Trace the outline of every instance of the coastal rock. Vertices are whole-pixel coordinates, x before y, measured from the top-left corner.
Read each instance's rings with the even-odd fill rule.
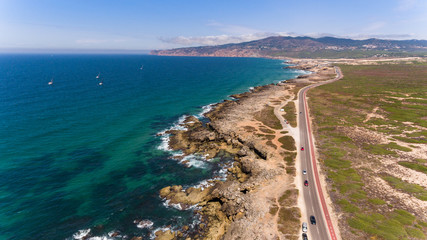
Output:
[[[191,187],[183,191],[181,186],[171,186],[173,187],[168,186],[160,190],[160,196],[165,199],[170,201],[171,204],[178,204],[184,209],[188,207],[199,203],[205,201],[209,200],[209,196],[212,190],[212,187],[208,187],[204,189]]]
[[[209,202],[202,210],[202,214],[205,218],[205,222],[206,222],[208,227],[203,234],[203,239],[221,239],[221,238],[224,234],[230,222],[230,221],[227,217],[221,210],[221,203],[218,201],[212,201],[214,202]]]
[[[158,240],[172,240],[177,239],[174,233],[170,230],[165,230],[167,231],[159,231],[155,232],[155,237],[156,235],[155,239]]]

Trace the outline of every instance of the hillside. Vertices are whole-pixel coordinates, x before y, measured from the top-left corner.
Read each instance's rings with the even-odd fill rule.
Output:
[[[358,40],[329,37],[318,38],[304,37],[288,37],[276,36],[259,40],[241,43],[212,46],[208,46],[180,48],[165,50],[155,50],[151,51],[151,55],[182,56],[207,56],[230,57],[286,57],[309,58],[346,58],[379,57],[419,56],[427,56],[427,40],[388,40],[374,39]]]

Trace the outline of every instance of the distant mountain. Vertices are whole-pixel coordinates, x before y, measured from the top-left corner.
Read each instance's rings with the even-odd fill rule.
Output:
[[[230,57],[301,57],[312,58],[327,57],[331,58],[344,57],[353,58],[379,56],[427,56],[427,40],[390,40],[374,39],[358,40],[329,37],[316,38],[306,37],[290,37],[277,36],[253,41],[233,44],[229,44],[213,46],[208,46],[181,48],[165,50],[155,50],[150,53],[154,55],[181,56],[207,56]]]

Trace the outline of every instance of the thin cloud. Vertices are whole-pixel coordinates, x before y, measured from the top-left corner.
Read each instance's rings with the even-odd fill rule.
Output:
[[[207,25],[207,26],[212,27],[222,32],[233,35],[242,35],[255,34],[259,32],[260,32],[260,30],[247,27],[238,25],[226,24],[214,21],[210,21]]]
[[[355,39],[356,40],[360,40],[372,38],[382,39],[397,40],[413,39],[416,38],[415,35],[411,34],[359,34],[357,35],[347,36],[347,38]]]
[[[386,24],[386,22],[380,21],[378,22],[374,22],[369,25],[363,29],[363,31],[368,32],[376,31],[377,30],[383,28]]]
[[[272,36],[277,36],[280,34],[274,33],[253,33],[255,34],[237,35],[238,36],[232,35],[223,35],[207,36],[191,37],[180,36],[172,38],[159,38],[162,42],[175,44],[187,46],[202,45],[217,45],[233,43],[237,43],[256,40]]]

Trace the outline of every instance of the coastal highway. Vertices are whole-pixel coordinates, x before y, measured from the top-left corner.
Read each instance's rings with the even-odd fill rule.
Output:
[[[305,87],[300,90],[298,95],[299,103],[299,111],[300,145],[298,149],[300,153],[301,168],[306,170],[307,174],[301,174],[302,178],[302,184],[307,179],[309,184],[308,187],[303,186],[303,195],[306,208],[306,213],[307,219],[302,219],[303,222],[307,222],[308,226],[308,232],[309,239],[316,240],[324,240],[328,239],[335,240],[337,239],[324,196],[327,193],[323,193],[322,189],[315,157],[315,152],[309,117],[308,107],[306,99],[306,93],[309,89],[338,80],[342,78],[341,70],[336,66],[335,69],[337,76],[333,79]],[[312,225],[310,222],[310,216],[315,216],[316,220],[316,225]],[[301,151],[301,147],[304,147],[304,151]]]

